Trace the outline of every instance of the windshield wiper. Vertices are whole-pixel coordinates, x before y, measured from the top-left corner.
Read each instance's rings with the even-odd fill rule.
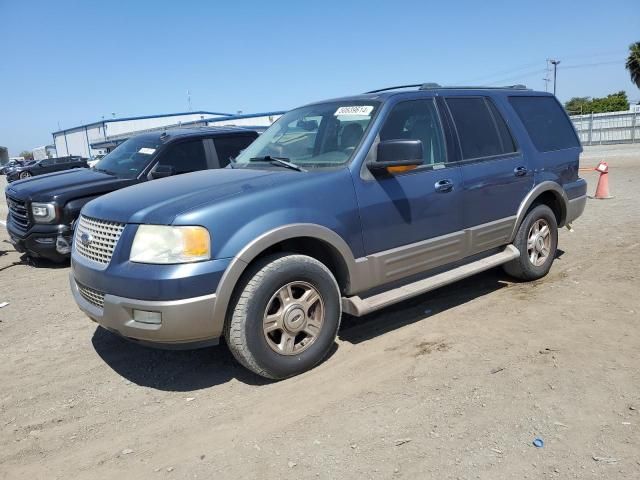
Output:
[[[268,155],[260,157],[256,157],[250,158],[250,161],[264,161],[279,165],[291,169],[301,172],[307,172],[307,170],[296,164],[292,162],[286,157],[279,157]]]

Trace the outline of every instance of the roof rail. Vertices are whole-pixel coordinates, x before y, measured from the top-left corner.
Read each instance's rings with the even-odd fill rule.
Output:
[[[527,90],[528,88],[524,85],[520,84],[504,86],[443,86],[437,83],[423,83],[419,84],[410,84],[390,87],[364,92],[367,94],[379,93],[381,92],[394,90],[408,88],[417,88],[420,90],[445,89],[508,89]]]

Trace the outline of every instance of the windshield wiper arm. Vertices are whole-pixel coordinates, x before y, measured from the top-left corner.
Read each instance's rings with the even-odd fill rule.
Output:
[[[306,172],[307,170],[296,164],[292,162],[286,157],[279,157],[268,155],[261,157],[254,157],[249,160],[252,161],[265,161],[269,162],[273,164],[277,164],[285,167],[291,169],[301,172]]]

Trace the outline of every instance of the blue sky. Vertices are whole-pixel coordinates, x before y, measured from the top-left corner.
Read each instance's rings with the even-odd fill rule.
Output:
[[[640,40],[640,16],[636,0],[563,2],[541,0],[534,2],[465,1],[437,2],[398,0],[384,2],[355,0],[218,2],[214,1],[22,1],[0,0],[0,145],[8,146],[11,154],[51,142],[51,131],[101,119],[102,115],[132,116],[187,111],[187,90],[191,91],[193,109],[244,113],[288,109],[308,102],[396,84],[423,82],[489,84],[524,83],[536,89],[544,89],[545,58],[555,57],[561,60],[558,72],[558,96],[563,101],[572,96],[598,96],[625,89],[632,100],[640,100],[640,92],[630,81],[623,64],[629,43]]]

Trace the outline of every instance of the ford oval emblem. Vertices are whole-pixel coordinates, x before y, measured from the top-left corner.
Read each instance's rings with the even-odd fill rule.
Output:
[[[93,239],[92,235],[86,232],[82,232],[79,237],[80,242],[85,246],[89,246],[92,243]]]

